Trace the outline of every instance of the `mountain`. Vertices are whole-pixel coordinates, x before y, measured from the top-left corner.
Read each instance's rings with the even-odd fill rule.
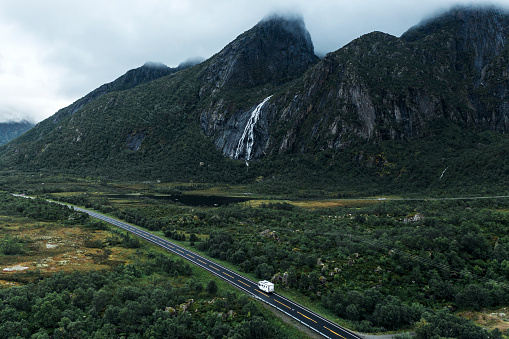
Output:
[[[168,180],[249,180],[257,175],[295,177],[299,166],[322,177],[321,173],[337,173],[330,179],[368,168],[369,175],[379,176],[393,166],[391,180],[401,180],[415,165],[402,158],[402,154],[427,153],[433,171],[443,170],[444,161],[433,160],[432,153],[423,149],[436,147],[435,140],[461,140],[455,154],[435,154],[438,160],[446,158],[460,166],[460,156],[477,152],[483,156],[490,154],[481,145],[494,149],[492,142],[505,143],[505,134],[509,128],[509,46],[509,14],[495,7],[456,7],[445,13],[411,28],[399,38],[380,32],[366,34],[320,60],[315,56],[312,41],[301,17],[270,16],[242,34],[211,58],[189,68],[173,69],[143,66],[98,89],[47,119],[0,151],[3,166],[34,170],[59,170],[138,178],[158,178]],[[405,145],[422,149],[406,149],[383,155],[382,149],[399,149]],[[243,161],[249,161],[251,171],[247,171]],[[476,143],[477,151],[467,145]]]
[[[320,60],[314,55],[312,42],[301,18],[270,17],[262,21],[250,30],[241,35],[213,57],[193,67],[177,71],[150,81],[139,83],[127,90],[115,90],[118,83],[123,84],[126,76],[103,86],[37,125],[29,134],[25,135],[3,151],[3,158],[6,164],[32,169],[68,169],[80,171],[100,167],[106,162],[116,170],[106,172],[130,171],[134,168],[144,167],[136,172],[143,175],[182,176],[180,168],[189,164],[207,163],[207,169],[220,175],[231,163],[225,164],[221,153],[215,149],[213,137],[221,132],[228,133],[224,128],[232,115],[248,114],[261,93],[272,92],[299,77]],[[201,167],[189,173],[203,172],[206,168]],[[124,163],[130,163],[132,168],[125,168]],[[224,106],[226,111],[216,112]]]
[[[3,145],[14,139],[27,131],[33,127],[34,127],[34,124],[27,121],[21,121],[19,122],[8,122],[0,123],[0,145]]]
[[[381,141],[424,136],[433,133],[430,125],[441,119],[459,124],[470,130],[507,132],[509,127],[508,84],[508,61],[509,15],[494,8],[456,8],[440,17],[411,29],[400,38],[379,32],[375,32],[362,36],[334,53],[329,54],[301,80],[304,91],[290,92],[288,96],[272,100],[277,108],[272,114],[278,119],[284,114],[286,124],[292,124],[293,128],[282,130],[280,139],[273,139],[267,147],[271,152],[291,151],[306,152],[329,148],[343,148],[366,140]]]
[[[280,90],[281,86],[301,76],[312,66],[316,65],[319,60],[314,53],[314,49],[309,32],[306,29],[302,18],[286,18],[272,16],[263,20],[253,28],[241,35],[210,60],[205,69],[200,72],[200,99],[206,106],[200,110],[201,129],[209,136],[213,137],[216,147],[222,150],[223,154],[232,158],[252,159],[261,157],[269,136],[268,125],[264,114],[256,124],[250,124],[252,115],[260,101],[260,94],[265,93],[264,98]],[[252,139],[246,138],[246,131],[253,134]],[[256,128],[256,131],[250,131],[249,126]],[[251,152],[245,151],[251,146]]]
[[[112,82],[103,85],[66,107],[60,110],[49,119],[45,120],[43,124],[47,121],[53,124],[57,123],[63,117],[73,114],[87,104],[91,103],[100,97],[108,93],[126,90],[133,88],[139,85],[153,80],[176,72],[193,66],[199,62],[189,61],[181,64],[175,68],[171,68],[161,63],[153,62],[148,62],[138,68],[130,70],[123,75]]]

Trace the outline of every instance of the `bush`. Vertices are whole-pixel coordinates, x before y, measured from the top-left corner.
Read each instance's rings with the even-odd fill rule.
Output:
[[[212,295],[216,294],[218,290],[218,287],[215,281],[214,280],[210,280],[207,284],[206,290],[207,292],[208,293]]]
[[[6,255],[15,255],[20,254],[24,252],[24,247],[21,241],[18,237],[14,237],[6,236],[1,240],[0,245],[0,253],[2,253]]]

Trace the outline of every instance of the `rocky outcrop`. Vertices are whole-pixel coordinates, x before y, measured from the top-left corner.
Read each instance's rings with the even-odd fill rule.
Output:
[[[299,89],[273,98],[268,138],[269,142],[265,146],[265,153],[314,152],[326,149],[340,149],[368,140],[374,142],[420,137],[435,133],[434,127],[441,118],[477,131],[491,130],[509,132],[509,49],[507,43],[509,36],[509,14],[494,8],[462,8],[454,9],[443,15],[411,29],[400,38],[379,32],[364,35],[334,53],[330,53],[302,78]]]
[[[262,237],[265,237],[271,239],[273,239],[279,241],[279,236],[276,231],[272,231],[269,229],[267,229],[263,231],[258,234]]]
[[[210,60],[201,75],[202,83],[200,90],[200,99],[212,101],[200,114],[201,127],[206,134],[214,137],[216,146],[223,151],[224,155],[237,159],[249,160],[262,157],[265,153],[269,137],[268,111],[270,106],[266,101],[269,94],[250,107],[242,107],[245,103],[232,100],[231,92],[245,91],[263,85],[274,88],[300,76],[312,66],[318,62],[309,33],[306,29],[302,18],[292,17],[271,16],[263,20],[250,30],[241,35]]]
[[[418,222],[424,220],[424,216],[423,215],[419,213],[415,213],[414,215],[408,216],[403,219],[404,224],[405,223]]]
[[[225,90],[250,88],[266,84],[280,85],[294,78],[301,76],[311,65],[315,64],[318,60],[314,53],[314,49],[309,32],[306,29],[302,18],[295,17],[291,18],[274,15],[266,18],[249,30],[238,37],[221,51],[212,57],[202,75],[203,85],[200,90],[200,97],[205,98]]]

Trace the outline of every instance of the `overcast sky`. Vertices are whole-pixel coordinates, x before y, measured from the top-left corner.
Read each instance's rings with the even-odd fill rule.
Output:
[[[363,34],[377,30],[398,36],[423,19],[445,10],[456,4],[494,4],[508,8],[507,1],[397,0],[211,0],[71,0],[0,0],[0,122],[25,119],[38,123],[103,84],[112,81],[129,70],[140,66],[149,61],[161,62],[172,67],[189,58],[198,57],[208,58],[219,51],[239,35],[253,26],[265,16],[275,12],[289,12],[301,14],[311,35],[318,55],[334,51]]]

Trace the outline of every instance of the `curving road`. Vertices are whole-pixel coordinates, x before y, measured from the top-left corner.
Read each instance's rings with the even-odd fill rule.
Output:
[[[324,336],[330,338],[357,339],[361,337],[343,328],[311,311],[276,293],[268,294],[258,289],[257,283],[238,274],[222,266],[187,249],[177,245],[165,239],[152,234],[147,231],[110,217],[92,211],[77,207],[68,205],[76,210],[89,214],[90,216],[104,221],[121,228],[176,254],[197,265],[207,270],[249,294],[279,310]]]
[[[93,217],[109,223],[132,233],[165,249],[172,252],[197,265],[205,269],[240,289],[275,308],[317,332],[325,337],[330,338],[357,339],[363,338],[349,331],[326,319],[306,308],[276,293],[268,294],[258,289],[257,283],[238,274],[198,254],[142,229],[121,221],[99,213],[67,204],[51,201],[57,203],[68,206],[78,211],[84,212]],[[13,194],[13,196],[32,199],[32,197],[17,194]]]

